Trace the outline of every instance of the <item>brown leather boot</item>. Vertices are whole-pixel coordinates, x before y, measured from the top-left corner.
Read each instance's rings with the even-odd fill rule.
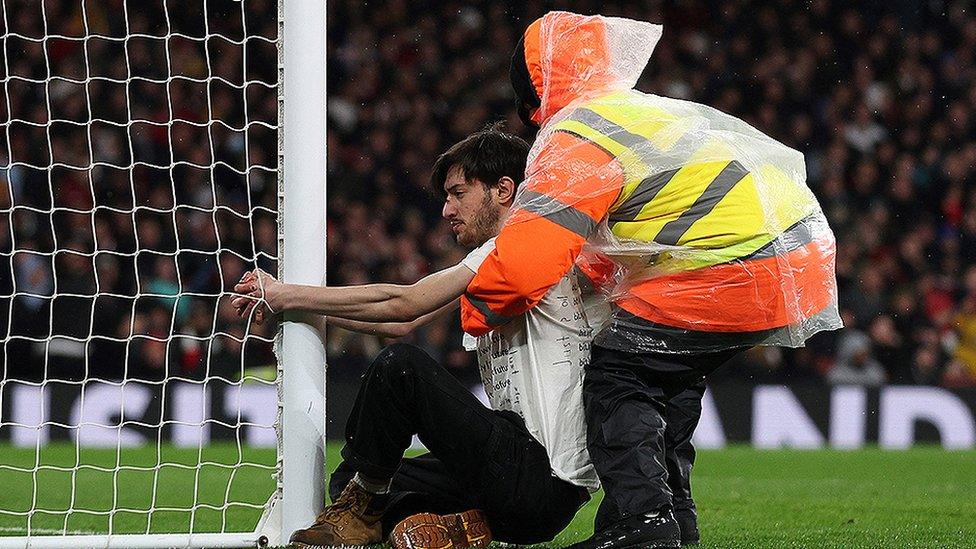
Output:
[[[290,537],[290,542],[293,546],[307,548],[342,546],[363,546],[379,543],[382,539],[380,518],[385,510],[387,494],[378,495],[370,493],[351,480],[333,504],[327,507],[317,517],[313,525],[306,529],[297,531]]]
[[[438,515],[430,513],[423,513],[410,516],[399,523],[390,534],[389,543],[396,549],[442,549],[485,548],[490,544],[492,537],[488,522],[481,510],[470,510],[462,513],[446,515]]]

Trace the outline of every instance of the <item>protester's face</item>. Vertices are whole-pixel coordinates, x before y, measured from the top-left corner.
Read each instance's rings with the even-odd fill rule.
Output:
[[[459,170],[451,170],[446,178],[444,186],[446,198],[442,213],[443,217],[449,221],[459,244],[471,248],[479,246],[497,234],[502,207],[498,204],[490,187],[476,179],[467,182]]]

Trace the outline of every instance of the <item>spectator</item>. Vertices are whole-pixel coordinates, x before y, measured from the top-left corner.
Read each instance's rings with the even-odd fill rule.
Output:
[[[958,336],[955,348],[954,359],[958,364],[958,375],[961,379],[967,375],[971,379],[976,380],[976,293],[971,293],[964,301],[960,311],[954,319],[956,332]],[[970,270],[976,273],[976,268]]]
[[[835,365],[827,374],[827,382],[836,385],[860,385],[874,387],[882,385],[886,380],[884,368],[873,355],[872,350],[871,339],[865,334],[855,329],[847,329],[841,336]]]
[[[899,332],[892,317],[888,315],[875,317],[869,328],[869,333],[872,344],[873,353],[885,371],[885,378],[891,383],[909,383],[913,382],[910,365],[911,359],[904,337]]]

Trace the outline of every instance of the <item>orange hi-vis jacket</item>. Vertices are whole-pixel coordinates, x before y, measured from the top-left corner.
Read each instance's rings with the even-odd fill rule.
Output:
[[[595,339],[598,345],[630,351],[704,352],[758,344],[799,346],[816,331],[841,327],[837,307],[833,235],[815,197],[806,186],[803,156],[736,118],[700,104],[641,93],[633,88],[661,34],[661,26],[631,20],[553,11],[530,25],[523,36],[525,65],[541,104],[531,116],[541,127],[510,217],[496,239],[496,248],[483,263],[461,301],[464,331],[478,336],[532,308],[574,265],[608,296],[614,312],[610,323]]]

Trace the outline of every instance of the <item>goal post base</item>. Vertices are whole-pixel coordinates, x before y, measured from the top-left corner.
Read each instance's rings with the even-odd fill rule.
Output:
[[[219,533],[175,534],[77,535],[58,536],[54,535],[23,537],[0,537],[0,549],[72,549],[80,547],[112,549],[155,549],[161,547],[202,548],[229,548],[260,547],[268,545],[263,534],[256,532],[249,533]]]
[[[281,499],[278,492],[273,492],[270,497],[264,508],[262,515],[255,529],[258,537],[258,547],[272,547],[286,545],[288,541],[286,536],[282,539]]]

